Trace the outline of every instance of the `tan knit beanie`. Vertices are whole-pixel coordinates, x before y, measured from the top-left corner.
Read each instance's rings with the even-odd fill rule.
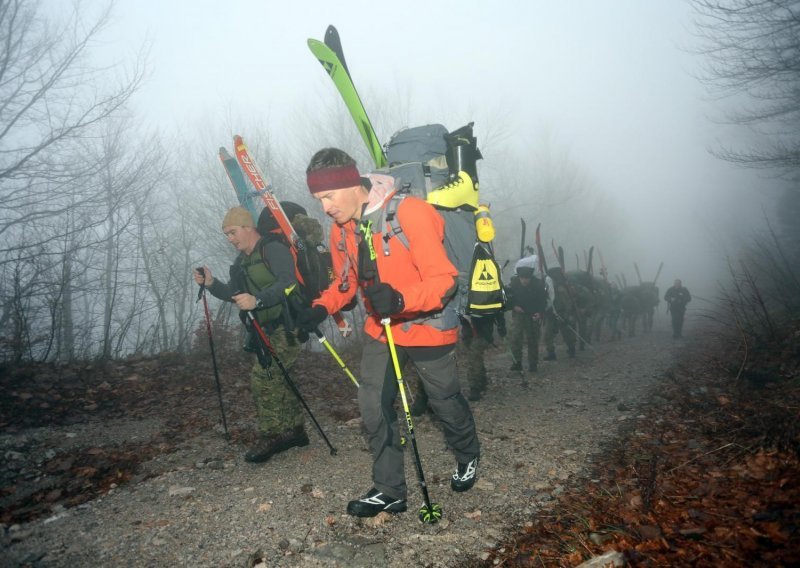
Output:
[[[238,206],[230,209],[226,214],[223,220],[222,225],[223,229],[229,226],[236,226],[251,227],[255,228],[255,222],[252,216],[248,210],[240,206]]]

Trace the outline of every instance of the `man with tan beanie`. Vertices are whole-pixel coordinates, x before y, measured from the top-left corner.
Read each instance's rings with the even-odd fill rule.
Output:
[[[199,284],[204,284],[212,295],[222,300],[234,302],[240,310],[240,318],[249,326],[245,312],[250,311],[267,334],[279,360],[289,370],[300,352],[300,346],[293,332],[283,324],[288,309],[287,293],[297,285],[294,260],[287,245],[280,240],[262,238],[250,213],[242,207],[234,207],[227,212],[222,223],[223,234],[239,253],[230,269],[230,280],[227,284],[215,278],[208,266],[203,266],[203,271],[194,270],[194,279]],[[251,373],[251,386],[256,408],[258,440],[245,454],[246,461],[257,463],[264,462],[276,453],[295,447],[307,446],[309,442],[304,426],[304,419],[300,403],[285,383],[279,369],[272,367],[270,355],[251,328],[247,348],[256,352],[257,358]]]

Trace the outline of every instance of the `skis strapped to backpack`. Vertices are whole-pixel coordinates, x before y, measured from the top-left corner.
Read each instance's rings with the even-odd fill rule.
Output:
[[[499,270],[490,242],[478,239],[475,226],[475,215],[478,208],[478,180],[476,163],[481,156],[472,132],[472,123],[452,132],[438,124],[404,129],[396,133],[387,144],[384,152],[355,87],[345,61],[340,38],[334,26],[328,26],[324,43],[309,38],[307,45],[331,78],[353,118],[379,172],[394,177],[397,194],[385,208],[384,227],[387,220],[391,222],[403,197],[410,194],[425,199],[435,207],[445,221],[445,246],[448,256],[458,271],[458,290],[448,306],[459,315],[489,315],[502,310],[506,301]],[[402,228],[396,223],[395,234],[407,248],[409,242],[402,235]],[[488,208],[484,207],[483,213],[488,215]]]
[[[234,148],[238,164],[226,162],[225,157],[231,157],[224,148],[220,148],[220,157],[241,204],[252,213],[255,207],[252,203],[253,195],[260,196],[290,248],[295,265],[296,276],[308,302],[315,299],[326,286],[325,279],[329,285],[333,274],[314,244],[308,243],[298,234],[280,203],[271,192],[271,187],[252,158],[241,136],[235,135],[234,140]],[[352,327],[339,311],[332,316],[341,334],[346,337],[352,333]],[[243,170],[255,189],[254,193],[248,191],[242,175]],[[260,216],[256,215],[253,221],[258,222]]]

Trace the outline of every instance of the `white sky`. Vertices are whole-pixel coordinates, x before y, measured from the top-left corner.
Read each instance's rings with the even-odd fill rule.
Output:
[[[415,123],[440,122],[442,109],[484,109],[509,115],[513,139],[521,143],[532,140],[534,131],[546,124],[599,183],[626,204],[639,250],[657,250],[649,259],[635,258],[651,278],[660,259],[666,262],[661,288],[680,276],[691,289],[693,279],[707,289],[708,279],[701,275],[712,257],[718,257],[725,230],[761,220],[761,204],[769,202],[764,182],[709,155],[707,148],[729,138],[733,132],[708,120],[717,112],[695,77],[700,59],[685,50],[693,45],[690,8],[680,0],[466,1],[345,2],[241,0],[116,0],[113,23],[102,38],[108,58],[129,59],[145,41],[151,43],[149,79],[135,101],[146,122],[166,131],[207,118],[210,124],[224,124],[224,117],[268,117],[278,140],[292,128],[285,118],[304,104],[313,109],[316,99],[328,101],[339,97],[306,46],[307,37],[322,39],[328,23],[338,26],[348,65],[362,95],[411,82]],[[227,133],[221,131],[218,144],[231,145]],[[377,132],[384,140],[391,132]]]

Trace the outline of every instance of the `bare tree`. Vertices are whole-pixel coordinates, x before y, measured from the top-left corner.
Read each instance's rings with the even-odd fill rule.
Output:
[[[39,4],[32,0],[0,0],[0,150],[0,236],[5,241],[0,253],[12,251],[23,245],[15,238],[14,228],[39,220],[62,216],[68,206],[80,206],[81,202],[92,199],[75,180],[90,176],[97,165],[76,157],[75,143],[88,136],[107,119],[121,110],[140,85],[143,70],[137,66],[128,78],[113,77],[110,70],[91,66],[86,62],[90,44],[109,21],[110,5],[93,21],[85,22],[78,3],[65,21],[53,22],[41,13]],[[65,191],[79,192],[82,198],[77,200],[57,199],[56,195],[64,196]],[[34,247],[40,243],[27,239],[25,246]],[[6,262],[8,257],[1,255],[0,262]],[[85,227],[73,227],[78,232]]]
[[[691,0],[697,15],[695,26],[703,44],[697,51],[705,57],[704,72],[702,78],[715,94],[724,97],[744,94],[748,103],[728,113],[728,119],[734,124],[750,127],[758,140],[756,145],[748,149],[725,148],[713,151],[716,155],[726,160],[749,167],[775,169],[796,177],[800,168],[800,3],[796,0]]]

